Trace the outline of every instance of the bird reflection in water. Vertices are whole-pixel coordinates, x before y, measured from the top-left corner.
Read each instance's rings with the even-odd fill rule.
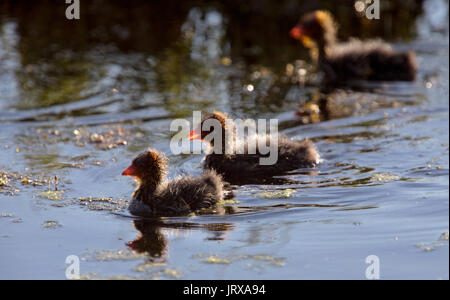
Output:
[[[225,240],[225,236],[227,232],[233,229],[233,225],[230,223],[210,223],[204,224],[185,222],[168,222],[159,218],[153,219],[137,219],[133,221],[135,228],[140,232],[140,236],[134,240],[127,243],[127,246],[138,253],[147,253],[151,262],[165,262],[165,258],[168,253],[168,240],[164,231],[168,229],[189,231],[192,230],[202,230],[208,232],[209,234],[206,240],[217,241]]]

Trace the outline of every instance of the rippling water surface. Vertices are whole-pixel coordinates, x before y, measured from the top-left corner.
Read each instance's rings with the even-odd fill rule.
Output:
[[[302,12],[316,7],[298,6],[295,15],[285,4],[277,6],[270,18],[249,3],[247,7],[186,3],[175,8],[170,0],[165,7],[154,7],[141,1],[117,15],[118,5],[95,1],[77,24],[61,19],[61,8],[44,6],[0,3],[0,278],[65,278],[66,256],[77,255],[81,260],[82,278],[283,279],[364,279],[369,254],[379,256],[382,279],[405,278],[448,279],[449,161],[449,72],[448,5],[444,0],[418,2],[405,20],[395,13],[401,9],[381,13],[390,23],[367,25],[360,16],[338,16],[342,36],[384,37],[400,48],[416,50],[420,68],[417,81],[413,83],[355,83],[353,87],[321,88],[306,51],[285,33]],[[120,175],[136,154],[150,146],[165,152],[169,158],[171,178],[184,174],[201,174],[201,155],[171,155],[169,124],[175,118],[192,118],[192,110],[221,110],[240,118],[278,118],[282,133],[293,139],[308,137],[314,140],[324,161],[317,169],[297,170],[269,185],[251,185],[236,187],[236,198],[223,204],[215,213],[154,221],[134,219],[125,209],[136,184]],[[96,11],[103,11],[94,22],[83,22],[83,17],[92,19]],[[334,0],[326,8],[333,10]]]

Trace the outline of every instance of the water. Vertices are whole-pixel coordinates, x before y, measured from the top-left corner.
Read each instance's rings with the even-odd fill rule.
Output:
[[[310,65],[307,52],[286,34],[306,7],[296,4],[290,9],[268,1],[262,9],[256,5],[240,6],[232,1],[225,7],[212,3],[186,3],[177,6],[169,0],[164,7],[136,0],[136,6],[123,8],[117,3],[94,2],[77,23],[63,19],[63,6],[27,5],[17,1],[0,3],[0,176],[0,251],[0,279],[65,278],[66,256],[78,255],[82,278],[241,279],[365,279],[366,256],[379,256],[382,279],[448,279],[449,129],[449,50],[447,17],[434,16],[432,7],[439,7],[440,14],[448,14],[448,5],[443,1],[427,1],[417,7],[409,7],[409,15],[400,14],[402,4],[392,2],[392,10],[380,13],[386,22],[364,27],[361,18],[353,16],[350,7],[347,15],[338,15],[341,36],[385,37],[400,48],[415,50],[420,64],[419,79],[413,83],[357,83],[354,88],[320,89]],[[300,170],[281,178],[290,180],[290,184],[240,186],[235,192],[236,198],[213,214],[149,221],[132,218],[125,209],[135,186],[131,179],[119,176],[136,154],[150,146],[166,153],[169,159],[171,178],[181,174],[201,174],[201,155],[171,155],[169,124],[175,117],[191,118],[193,110],[211,111],[215,109],[225,111],[236,117],[279,119],[281,132],[293,139],[308,137],[313,139],[324,161],[317,169]],[[326,8],[336,13],[338,5],[331,1]],[[95,14],[99,21],[87,22]]]

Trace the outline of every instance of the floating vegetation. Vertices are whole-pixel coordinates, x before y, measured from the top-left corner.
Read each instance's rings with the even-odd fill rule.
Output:
[[[443,246],[444,246],[445,242],[448,242],[449,240],[449,232],[445,232],[440,235],[440,236],[436,241],[429,243],[417,243],[416,246],[421,250],[425,252],[429,252],[437,249]]]
[[[0,178],[0,187],[6,186],[7,184],[7,180],[6,175],[4,178],[3,174]]]
[[[127,249],[122,249],[120,250],[115,251],[103,250],[96,250],[90,253],[85,254],[81,259],[81,260],[88,261],[114,261],[118,260],[123,261],[127,261],[138,260],[143,258],[147,256],[144,254],[139,254]]]
[[[49,190],[47,191],[39,192],[38,197],[54,201],[59,201],[63,199],[64,197],[64,191],[53,191]]]
[[[250,259],[268,262],[273,266],[281,267],[285,265],[285,259],[283,258],[277,258],[273,256],[267,255],[244,255],[245,260],[246,259]]]
[[[37,152],[33,151],[23,155],[28,160],[31,166],[37,166],[44,170],[59,170],[69,168],[83,168],[85,164],[78,162],[72,162],[69,160],[76,160],[69,156],[65,156],[58,153],[52,152]]]
[[[110,197],[81,197],[78,199],[82,202],[90,202],[88,203],[97,202],[108,202],[112,201],[112,198]]]
[[[0,241],[3,247],[2,275],[15,276],[64,277],[65,257],[73,253],[94,261],[81,262],[81,270],[83,279],[210,278],[300,279],[305,278],[364,278],[366,254],[380,254],[382,275],[429,278],[447,277],[448,225],[442,222],[448,219],[448,173],[449,147],[447,123],[449,116],[448,20],[448,1],[384,1],[382,7],[383,20],[370,22],[350,5],[328,0],[309,8],[302,2],[289,0],[281,3],[274,1],[228,1],[221,5],[216,2],[187,1],[181,5],[156,5],[156,1],[139,1],[135,7],[115,1],[96,3],[85,0],[83,9],[91,18],[80,18],[77,29],[61,15],[64,4],[26,6],[23,0],[0,6],[0,120],[0,221],[4,226]],[[203,155],[176,155],[170,148],[172,120],[181,118],[195,128],[193,111],[211,112],[217,109],[229,113],[231,118],[279,121],[279,132],[292,141],[310,137],[324,161],[315,168],[300,168],[279,176],[248,179],[249,183],[225,185],[237,196],[220,202],[212,209],[194,217],[138,217],[124,211],[134,186],[120,173],[137,153],[150,146],[166,153],[170,161],[170,178],[179,175],[200,176]],[[388,41],[396,41],[395,48],[415,51],[420,67],[416,82],[343,82],[339,85],[329,84],[317,64],[310,59],[306,48],[289,37],[288,31],[303,10],[319,7],[335,13],[341,37],[367,38],[376,34]],[[57,190],[52,184],[52,178],[37,177],[39,173],[63,176]],[[432,253],[424,253],[414,245],[423,241],[425,249],[445,245]],[[208,147],[198,141],[185,146],[191,150]],[[53,191],[63,191],[59,200],[48,200]],[[24,249],[32,259],[25,260],[16,249]],[[251,276],[262,268],[268,271],[262,276]],[[19,217],[24,218],[22,224],[10,223]],[[48,26],[48,16],[55,16],[52,26]],[[116,250],[130,248],[131,253]],[[418,273],[410,272],[425,265]],[[7,174],[1,170],[19,172]],[[196,253],[206,253],[194,259]]]
[[[268,261],[272,261],[274,258],[273,256],[263,255],[253,255],[248,257],[258,260]]]
[[[395,175],[386,173],[376,173],[371,175],[371,181],[376,182],[380,182],[385,183],[395,181],[400,179],[400,176]]]
[[[90,273],[86,274],[81,274],[80,276],[80,280],[140,280],[141,278],[131,276],[127,275],[119,275],[104,277],[100,276],[96,273]]]
[[[128,145],[128,139],[131,133],[120,126],[105,126],[103,131],[99,132],[89,132],[86,128],[77,129],[73,131],[73,135],[75,135],[75,141],[76,145],[82,147],[88,144],[94,144],[100,149],[105,150],[109,150],[121,146]]]
[[[83,147],[87,145],[93,145],[97,148],[103,150],[113,149],[120,146],[124,146],[129,144],[129,140],[133,137],[141,137],[142,133],[138,130],[132,132],[119,125],[105,125],[95,129],[84,127],[80,127],[76,129],[70,128],[62,128],[58,130],[47,128],[30,129],[29,131],[16,135],[16,141],[23,147],[19,151],[25,153],[23,156],[29,161],[31,166],[37,166],[42,169],[51,170],[56,170],[68,168],[84,168],[86,164],[99,166],[105,164],[99,160],[87,161],[91,155],[79,155],[75,156],[65,155],[48,149],[49,145],[66,144],[71,143],[76,146]],[[28,184],[25,180],[23,184]],[[45,151],[40,150],[45,149]]]
[[[229,264],[231,263],[230,260],[225,258],[221,258],[215,255],[213,255],[206,257],[203,261],[203,262],[213,264]]]
[[[175,269],[165,269],[163,272],[163,273],[165,276],[177,279],[183,276],[183,272],[180,271]]]
[[[42,226],[47,229],[54,229],[58,228],[62,226],[58,221],[54,221],[48,220],[50,221],[45,221]]]
[[[90,210],[103,211],[118,211],[128,208],[128,201],[122,198],[117,198],[117,199],[110,197],[79,197],[78,200],[79,204],[85,207]]]
[[[267,199],[282,199],[289,198],[297,191],[294,189],[286,189],[282,190],[268,191],[261,192],[256,194],[257,197]]]
[[[101,276],[97,273],[92,273],[84,274],[80,275],[80,280],[135,280],[150,279],[157,280],[163,277],[174,279],[178,279],[182,277],[184,273],[182,271],[175,269],[164,269],[154,270],[151,272],[146,272],[146,270],[143,271],[134,269],[134,270],[141,273],[143,273],[146,275],[137,277],[136,276],[126,275]]]
[[[50,184],[55,182],[55,178],[51,178],[44,175],[35,176],[27,175],[23,175],[16,172],[0,171],[0,193],[8,194],[13,195],[22,191],[16,187],[20,184],[25,187],[39,187]]]
[[[153,276],[150,278],[155,279],[159,279],[162,277],[177,279],[181,278],[184,274],[182,271],[174,268],[164,268],[167,264],[163,262],[146,262],[140,264],[133,268],[133,271],[141,273],[145,273],[146,275]]]
[[[241,202],[235,199],[230,199],[228,200],[222,200],[218,201],[216,205],[221,206],[228,206],[238,204]]]
[[[122,198],[102,197],[83,197],[70,199],[66,199],[64,195],[64,191],[56,191],[48,190],[40,192],[37,196],[41,198],[54,201],[50,206],[60,208],[69,206],[74,205],[80,205],[85,208],[89,210],[96,211],[109,211],[114,212],[121,211],[127,208],[129,201]]]
[[[32,181],[27,178],[22,178],[21,181],[22,184],[25,185],[29,185],[31,182]]]
[[[148,263],[143,263],[138,265],[133,268],[134,271],[144,273],[159,267],[163,267],[167,264],[166,263],[160,262],[150,262]]]
[[[438,240],[443,241],[449,241],[449,232],[446,232],[442,233]]]
[[[12,173],[8,172],[0,171],[0,193],[2,193],[12,195],[13,195],[21,190],[19,190],[14,188],[14,184],[15,180],[18,176],[16,173]]]
[[[285,258],[279,258],[269,255],[260,254],[250,255],[233,255],[224,257],[220,257],[220,256],[216,254],[212,255],[203,254],[199,254],[194,256],[194,258],[202,259],[202,262],[210,264],[230,264],[234,262],[246,260],[253,260],[261,263],[262,262],[267,263],[271,266],[281,267],[285,265]]]

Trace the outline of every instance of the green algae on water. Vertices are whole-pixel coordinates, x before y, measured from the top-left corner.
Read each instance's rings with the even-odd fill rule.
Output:
[[[53,191],[47,190],[49,191],[44,191],[39,193],[38,196],[39,197],[50,200],[55,201],[59,201],[63,199],[63,197],[64,191]]]
[[[122,198],[115,199],[111,197],[107,197],[102,196],[102,197],[78,197],[78,203],[83,206],[90,210],[97,211],[119,211],[125,209],[128,205],[128,201]]]
[[[134,271],[138,272],[145,273],[152,269],[166,266],[166,263],[162,262],[150,262],[148,263],[143,263],[138,265],[133,268]]]
[[[449,232],[444,232],[444,234],[443,232],[439,238],[440,241],[449,241]]]
[[[230,260],[225,258],[221,258],[217,256],[213,255],[206,257],[203,261],[203,262],[211,264],[229,264],[231,263]]]
[[[163,272],[164,275],[171,278],[178,279],[183,276],[183,272],[180,271],[175,269],[165,269]]]
[[[210,264],[230,264],[233,262],[253,260],[258,262],[258,264],[263,263],[268,266],[281,267],[285,266],[285,259],[280,257],[275,257],[271,255],[261,254],[254,254],[252,255],[250,254],[234,255],[223,257],[218,256],[220,255],[214,254],[210,255],[206,254],[198,254],[193,257],[196,258],[202,259],[202,262]]]
[[[216,205],[219,206],[228,206],[238,204],[241,202],[235,199],[230,199],[228,200],[222,200],[218,201]]]
[[[49,221],[45,221],[42,226],[47,229],[54,229],[58,228],[62,226],[58,221],[54,221],[50,220]]]
[[[0,176],[0,187],[8,185],[7,184],[7,178],[3,176]]]
[[[449,232],[445,232],[441,234],[437,240],[430,243],[417,243],[416,246],[421,250],[425,252],[429,252],[437,249],[445,245],[446,244],[444,243],[449,241]]]
[[[395,181],[400,179],[400,176],[395,175],[386,173],[376,173],[371,176],[371,181],[377,182],[381,182],[385,183]]]
[[[102,261],[116,261],[114,260],[127,261],[136,260],[144,258],[146,256],[143,254],[138,254],[127,249],[122,249],[120,250],[115,251],[103,250],[96,250],[90,253],[85,254],[81,259],[85,261],[87,260]]]
[[[115,275],[107,277],[105,277],[101,276],[94,272],[95,273],[81,274],[80,276],[80,280],[138,280],[143,279],[137,277],[126,275]]]
[[[273,256],[269,255],[247,255],[249,256],[244,256],[244,258],[252,259],[255,260],[262,261],[270,263],[270,265],[278,267],[281,267],[285,265],[285,259],[283,258],[277,258]]]
[[[294,189],[286,189],[282,190],[266,191],[258,193],[257,192],[256,196],[266,199],[280,199],[289,198],[297,191]]]

